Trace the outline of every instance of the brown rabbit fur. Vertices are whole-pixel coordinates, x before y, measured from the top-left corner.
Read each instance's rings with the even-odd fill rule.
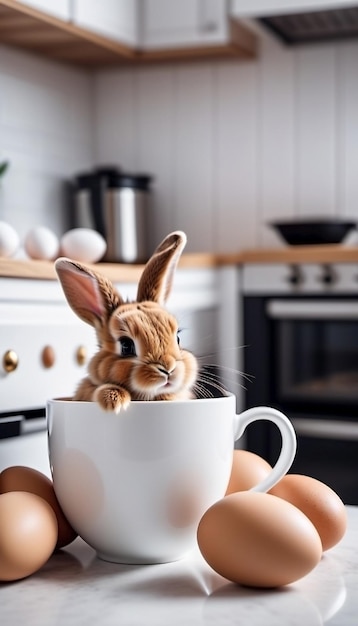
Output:
[[[179,346],[177,319],[164,308],[172,286],[174,272],[186,242],[185,234],[179,231],[168,235],[157,248],[145,267],[138,285],[136,302],[125,302],[108,279],[78,262],[64,258],[57,259],[55,267],[69,305],[80,318],[94,327],[100,348],[89,363],[87,377],[80,382],[73,399],[83,401],[97,401],[103,410],[119,412],[121,408],[126,408],[131,400],[174,400],[191,398],[198,371],[197,361],[193,354]]]

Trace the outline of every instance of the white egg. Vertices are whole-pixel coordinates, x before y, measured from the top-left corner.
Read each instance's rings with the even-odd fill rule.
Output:
[[[106,242],[102,235],[93,229],[85,228],[74,228],[63,235],[61,239],[61,253],[66,256],[78,261],[90,263],[94,263],[100,260],[105,254],[107,247]]]
[[[44,226],[36,226],[27,233],[24,243],[25,250],[28,256],[34,259],[51,260],[55,259],[59,253],[59,239],[50,229]]]
[[[0,221],[0,257],[11,257],[15,253],[19,246],[19,237],[15,229],[11,225],[4,221]]]

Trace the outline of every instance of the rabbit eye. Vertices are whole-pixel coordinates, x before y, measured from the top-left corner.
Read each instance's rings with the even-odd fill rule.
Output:
[[[120,346],[120,356],[126,357],[127,356],[136,356],[136,351],[134,342],[131,338],[127,337],[122,337],[118,339]]]
[[[180,330],[178,330],[177,333],[177,342],[179,346],[180,344],[180,335],[179,337]]]

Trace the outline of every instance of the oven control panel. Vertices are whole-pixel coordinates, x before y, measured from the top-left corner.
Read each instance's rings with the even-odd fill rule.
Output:
[[[274,293],[279,294],[317,294],[326,295],[338,293],[343,294],[358,294],[358,264],[337,264],[273,264],[253,264],[242,266],[242,290],[245,295],[262,295]]]

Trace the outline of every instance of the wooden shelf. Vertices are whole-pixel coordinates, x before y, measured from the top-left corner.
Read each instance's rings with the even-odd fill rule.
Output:
[[[230,22],[230,29],[231,33],[230,42],[226,45],[186,47],[169,50],[160,50],[146,51],[135,49],[77,26],[71,22],[67,22],[32,8],[15,0],[0,0],[0,43],[22,49],[49,59],[84,67],[100,67],[125,64],[146,64],[155,62],[180,61],[196,58],[252,58],[256,56],[257,48],[256,36],[236,21]]]
[[[89,66],[104,65],[129,60],[135,57],[134,51],[123,45],[78,27],[70,22],[66,22],[22,4],[14,0],[0,0],[0,43],[19,48],[38,54],[43,57],[75,64]]]

